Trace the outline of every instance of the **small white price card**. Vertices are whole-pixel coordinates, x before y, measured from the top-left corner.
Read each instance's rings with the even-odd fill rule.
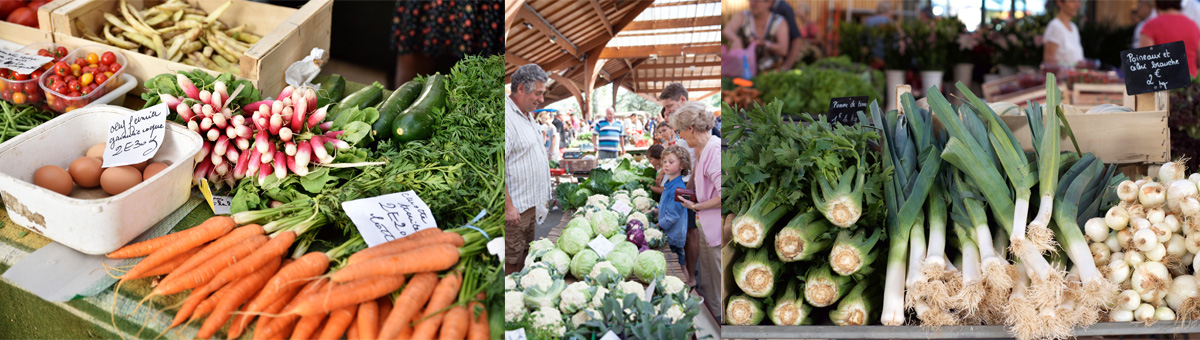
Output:
[[[131,115],[122,117],[110,124],[103,160],[103,168],[141,163],[153,157],[161,146],[164,140],[166,128],[166,118],[169,113],[166,103],[138,111]]]
[[[492,240],[488,242],[486,246],[489,253],[493,254],[499,258],[503,259],[505,254],[505,244],[504,237],[500,237]]]
[[[227,196],[223,196],[213,195],[213,210],[215,214],[220,215],[226,215],[231,214],[232,197]]]
[[[429,208],[413,190],[397,193],[345,202],[341,206],[354,223],[368,245],[373,246],[408,236],[420,230],[437,227],[436,222]]]
[[[614,332],[610,330],[604,336],[599,339],[601,340],[621,340]]]
[[[603,259],[607,254],[613,250],[614,246],[612,242],[600,235],[596,235],[598,236],[587,244]]]
[[[632,207],[628,206],[625,202],[626,201],[618,201],[612,206],[612,210],[618,212],[622,215],[627,215],[632,211]]]
[[[505,331],[504,340],[526,340],[526,336],[524,328]]]
[[[645,299],[650,301],[653,297],[653,295],[657,285],[657,278],[651,281],[647,287],[645,294]]]
[[[51,62],[54,58],[44,56],[28,55],[0,49],[0,68],[6,68],[11,69],[18,73],[29,74],[35,71],[47,63]]]

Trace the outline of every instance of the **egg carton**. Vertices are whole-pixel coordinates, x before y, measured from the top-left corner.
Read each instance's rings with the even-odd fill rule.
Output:
[[[113,251],[129,242],[186,202],[190,191],[195,156],[201,149],[202,141],[199,135],[178,124],[168,122],[163,145],[150,161],[164,163],[169,166],[157,175],[117,195],[109,195],[99,188],[86,189],[76,186],[68,197],[32,183],[36,169],[46,165],[55,165],[66,169],[72,161],[82,156],[93,145],[106,142],[110,122],[131,115],[135,112],[118,106],[101,105],[81,108],[49,121],[0,145],[0,196],[10,217],[16,224],[83,253],[97,255]]]

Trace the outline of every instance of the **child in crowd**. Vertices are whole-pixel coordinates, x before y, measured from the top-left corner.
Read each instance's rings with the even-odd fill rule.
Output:
[[[664,175],[665,183],[659,205],[658,219],[660,227],[668,238],[668,244],[671,250],[678,255],[682,266],[686,268],[686,259],[684,252],[688,220],[687,211],[680,202],[675,199],[675,190],[687,187],[683,177],[688,174],[692,164],[687,150],[679,146],[668,146],[662,153],[661,171]],[[685,277],[684,282],[692,282],[690,277]],[[686,276],[691,276],[693,273],[686,273]]]
[[[656,172],[656,178],[654,182],[651,186],[651,191],[655,194],[663,194],[663,183],[664,173],[662,167],[662,154],[665,148],[660,144],[653,144],[647,151],[647,155],[650,163]]]

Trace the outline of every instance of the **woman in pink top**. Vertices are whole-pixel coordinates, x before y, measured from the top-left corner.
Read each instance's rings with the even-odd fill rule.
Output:
[[[1180,41],[1184,42],[1190,75],[1193,78],[1197,76],[1197,64],[1200,64],[1200,27],[1181,12],[1181,3],[1177,0],[1157,0],[1156,4],[1158,16],[1146,22],[1143,26],[1139,42],[1143,47]]]
[[[689,144],[696,146],[696,160],[693,164],[692,179],[697,196],[695,202],[686,200],[682,202],[684,207],[696,211],[696,223],[702,231],[708,247],[719,247],[721,242],[720,197],[721,176],[720,153],[720,141],[711,134],[715,121],[714,116],[708,113],[704,106],[697,102],[686,102],[670,116],[671,126],[679,131],[679,136]],[[688,238],[688,247],[700,248],[695,240],[702,236],[690,228]],[[691,258],[699,251],[711,251],[711,249],[695,249],[697,251],[687,250],[689,267],[696,262]]]

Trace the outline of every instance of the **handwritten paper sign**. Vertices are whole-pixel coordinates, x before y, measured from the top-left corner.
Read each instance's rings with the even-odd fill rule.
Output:
[[[54,58],[50,57],[33,55],[27,55],[0,49],[0,68],[6,68],[11,69],[18,73],[29,74],[35,71],[47,63],[51,62]]]
[[[645,294],[645,299],[650,301],[653,297],[657,284],[657,278],[655,278],[655,279],[651,281],[647,287]]]
[[[509,330],[505,331],[504,336],[504,340],[526,340],[526,336],[524,328],[514,330]]]
[[[604,336],[599,339],[601,340],[621,340],[614,332],[610,330]]]
[[[504,237],[499,237],[488,242],[486,245],[488,252],[497,257],[503,259],[505,255],[505,244]]]
[[[341,203],[343,208],[354,223],[368,245],[373,246],[408,236],[420,230],[437,227],[436,222],[428,206],[412,191],[403,192],[345,202]]]
[[[1168,90],[1184,87],[1190,83],[1189,62],[1184,43],[1180,41],[1130,50],[1121,51],[1121,66],[1125,76],[1126,92],[1131,95]]]
[[[869,104],[869,96],[856,96],[854,97],[844,97],[832,98],[827,116],[831,123],[837,123],[845,125],[853,125],[858,123],[858,112],[861,111],[867,112]]]
[[[601,257],[602,259],[610,252],[614,249],[614,245],[607,239],[600,235],[596,235],[598,236],[587,244]]]
[[[166,118],[169,112],[166,104],[164,103],[138,111],[131,115],[120,118],[110,124],[106,147],[103,158],[103,168],[141,163],[153,157],[162,145],[165,136],[166,126]]]
[[[623,215],[628,215],[632,211],[632,207],[626,204],[625,201],[618,201],[612,206],[612,210],[617,212]]]

